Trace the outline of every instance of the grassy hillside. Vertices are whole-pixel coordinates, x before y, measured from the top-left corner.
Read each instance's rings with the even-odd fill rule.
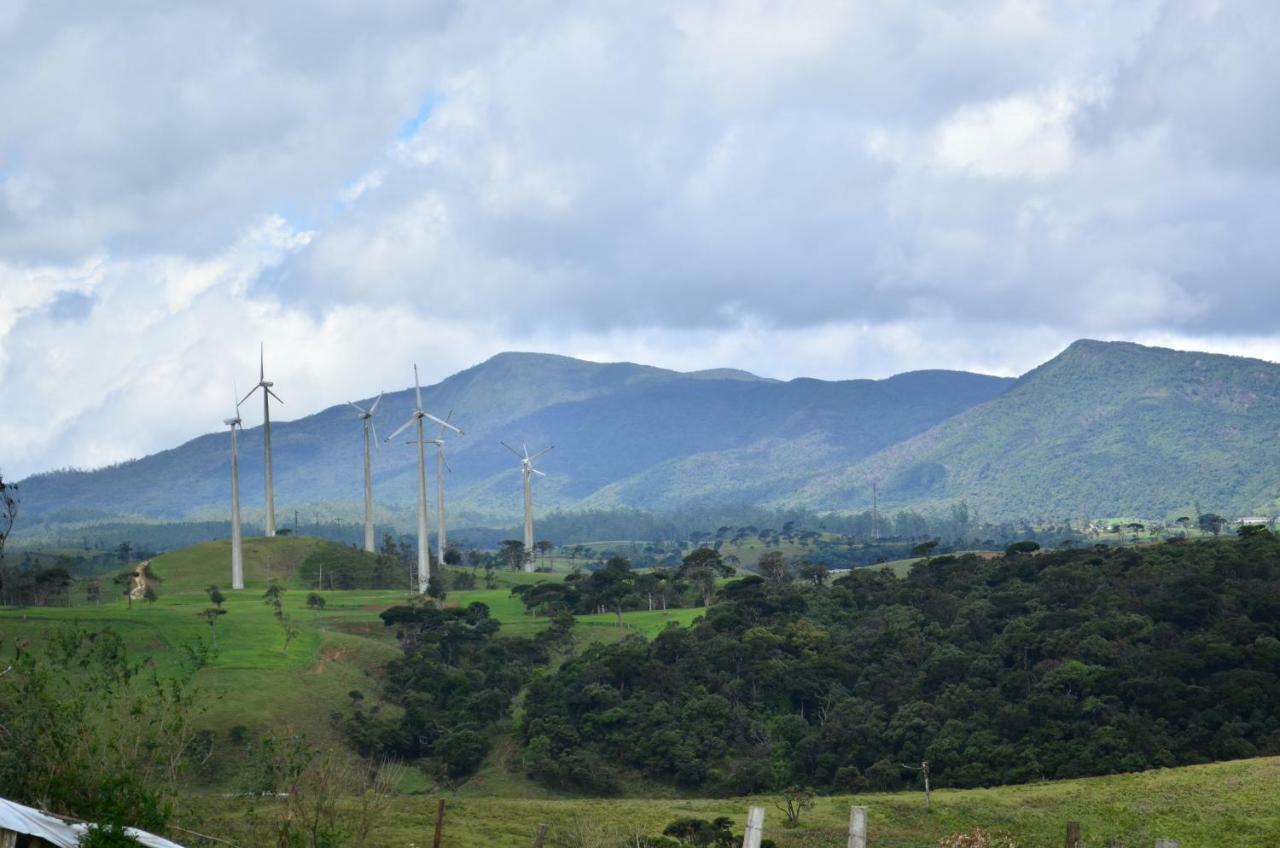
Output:
[[[1067,820],[1080,821],[1086,845],[1149,848],[1157,838],[1168,837],[1197,848],[1269,848],[1280,843],[1280,810],[1274,802],[1274,787],[1280,784],[1280,758],[1263,758],[1132,774],[989,789],[934,791],[930,811],[925,811],[921,792],[822,797],[794,831],[781,826],[784,818],[772,797],[706,800],[686,799],[629,799],[603,800],[475,797],[449,798],[445,815],[444,844],[456,848],[479,848],[529,844],[539,823],[549,824],[548,846],[621,845],[627,836],[659,834],[665,825],[678,817],[731,817],[740,833],[750,804],[762,805],[766,811],[765,835],[784,848],[833,848],[844,843],[850,805],[868,806],[871,845],[912,848],[936,845],[940,837],[981,826],[1012,832],[1026,848],[1061,845]],[[429,844],[434,822],[434,798],[409,796],[397,799],[385,825],[372,835],[367,848],[388,848]],[[230,828],[241,813],[243,801],[210,798],[211,828]]]
[[[682,373],[632,364],[601,364],[539,354],[503,354],[423,390],[424,404],[440,416],[451,411],[467,433],[450,441],[449,515],[460,522],[515,519],[521,507],[518,467],[499,441],[558,446],[543,464],[549,476],[537,481],[539,506],[629,505],[654,508],[701,502],[756,503],[797,489],[807,475],[835,463],[849,463],[894,444],[1003,391],[1012,381],[960,372],[918,372],[876,381],[765,380],[738,372]],[[93,472],[56,472],[22,480],[24,520],[86,521],[118,516],[213,519],[227,515],[229,498],[228,436],[219,431],[149,457]],[[351,408],[342,404],[294,421],[281,420],[290,407],[275,408],[272,434],[277,508],[282,521],[298,508],[304,517],[358,516],[362,468],[359,422]],[[416,457],[411,448],[399,442],[381,449],[373,460],[379,523],[411,523],[416,494]],[[262,499],[261,429],[249,426],[240,437],[242,488],[246,520],[259,522]],[[384,436],[410,416],[413,391],[388,392],[374,422]],[[247,424],[260,420],[260,407],[242,409]]]
[[[210,638],[209,627],[198,614],[210,605],[204,589],[218,584],[227,596],[217,627],[218,650],[214,662],[201,672],[197,682],[209,697],[202,724],[220,735],[241,724],[255,732],[288,727],[320,740],[333,740],[329,712],[346,706],[351,689],[374,690],[376,669],[399,652],[377,613],[405,601],[407,593],[393,590],[325,591],[326,609],[317,613],[306,608],[307,589],[295,573],[308,552],[331,542],[305,537],[245,540],[246,589],[240,593],[229,590],[229,542],[206,543],[168,553],[151,560],[151,568],[161,579],[155,604],[135,600],[130,608],[113,584],[106,583],[102,605],[87,604],[82,588],[73,593],[73,607],[0,609],[0,640],[29,639],[38,643],[52,628],[110,626],[124,636],[131,651],[162,666],[181,660],[181,646]],[[478,601],[487,604],[508,635],[531,635],[545,628],[548,620],[526,615],[518,598],[509,595],[512,584],[555,578],[549,575],[500,572],[498,589],[450,593],[445,603],[463,605]],[[300,625],[300,634],[285,653],[282,633],[262,595],[271,576],[287,584],[284,608]],[[701,611],[673,610],[668,613],[635,612],[624,615],[625,632],[653,634],[671,622],[686,624]],[[581,616],[575,636],[580,644],[621,638],[615,615]]]
[[[1280,366],[1252,359],[1151,348],[1127,343],[1082,341],[1020,379],[1009,391],[905,442],[840,471],[815,477],[793,502],[798,505],[849,506],[866,503],[872,479],[880,479],[881,506],[940,507],[964,499],[986,519],[1007,518],[1059,519],[1136,514],[1159,519],[1194,514],[1195,507],[1228,515],[1271,514],[1280,503],[1271,471],[1280,461]]]

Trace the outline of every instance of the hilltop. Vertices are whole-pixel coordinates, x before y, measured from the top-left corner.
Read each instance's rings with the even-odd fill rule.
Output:
[[[884,507],[936,508],[964,499],[985,518],[1068,518],[1136,515],[1167,519],[1209,510],[1230,515],[1274,513],[1279,502],[1274,470],[1280,464],[1280,366],[1260,360],[1149,347],[1129,343],[1082,340],[1017,380],[1009,390],[920,434],[837,471],[814,477],[790,503],[813,506],[857,503],[865,500],[875,478]]]

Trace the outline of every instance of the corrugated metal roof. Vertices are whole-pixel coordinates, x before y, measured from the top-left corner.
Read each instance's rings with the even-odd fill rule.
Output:
[[[33,808],[0,798],[0,828],[40,838],[60,848],[77,848],[80,837],[90,825],[80,823],[69,823],[61,819]],[[182,848],[184,847],[161,837],[132,828],[126,828],[126,832],[147,848]]]

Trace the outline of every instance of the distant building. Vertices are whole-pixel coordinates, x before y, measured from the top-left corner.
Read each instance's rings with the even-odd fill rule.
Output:
[[[1246,517],[1238,518],[1235,522],[1237,526],[1260,525],[1267,525],[1271,522],[1268,518],[1255,516],[1248,516]]]
[[[84,823],[65,820],[33,808],[0,798],[0,848],[77,848],[80,839],[89,826]],[[126,833],[147,848],[184,848],[179,845],[161,837],[132,828],[126,828]]]

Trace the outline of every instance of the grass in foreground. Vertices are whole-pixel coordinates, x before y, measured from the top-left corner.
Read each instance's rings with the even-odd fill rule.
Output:
[[[549,824],[548,846],[620,846],[627,837],[658,834],[674,818],[730,816],[740,832],[750,804],[766,808],[765,835],[785,848],[844,847],[850,805],[867,806],[872,846],[934,846],[943,836],[980,827],[1012,832],[1026,848],[1062,845],[1067,820],[1080,821],[1086,845],[1148,848],[1163,836],[1197,848],[1242,848],[1280,845],[1280,808],[1274,802],[1275,787],[1280,786],[1280,758],[1265,758],[1149,772],[991,789],[933,791],[931,810],[925,810],[922,792],[822,797],[795,829],[787,829],[773,797],[708,800],[493,798],[467,796],[447,799],[443,843],[451,848],[483,848],[529,845],[539,823]],[[398,848],[429,845],[434,823],[435,796],[400,796],[366,848]],[[209,798],[215,818],[239,816],[239,801]]]

